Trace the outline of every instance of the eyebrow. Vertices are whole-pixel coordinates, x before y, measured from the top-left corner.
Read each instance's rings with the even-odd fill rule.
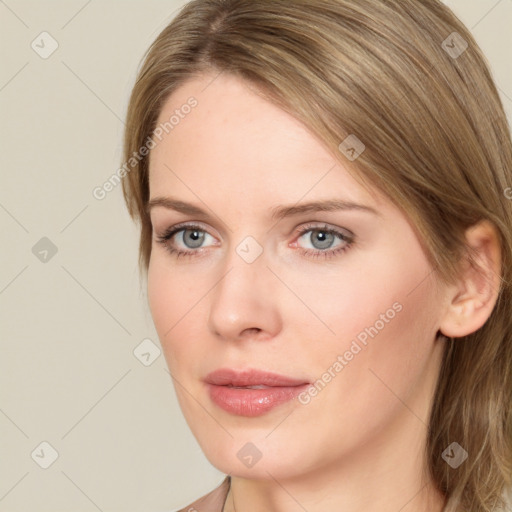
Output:
[[[284,218],[312,212],[326,212],[356,210],[377,215],[381,215],[378,211],[371,207],[339,199],[331,199],[329,200],[317,201],[287,206],[279,206],[271,209],[272,214],[271,217],[274,220],[280,220]],[[150,200],[146,206],[146,211],[148,215],[153,208],[158,207],[174,210],[181,213],[190,215],[206,217],[208,216],[207,212],[199,207],[186,202],[167,197],[157,197]]]

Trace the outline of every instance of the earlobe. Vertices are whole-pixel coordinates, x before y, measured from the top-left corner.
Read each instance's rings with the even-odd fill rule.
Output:
[[[447,289],[447,308],[439,328],[442,334],[448,337],[463,337],[476,331],[484,325],[492,313],[498,297],[501,281],[501,251],[498,233],[493,224],[485,220],[470,228],[466,232],[466,242],[473,256],[473,264],[471,264],[468,256],[465,257],[461,274],[457,284]]]

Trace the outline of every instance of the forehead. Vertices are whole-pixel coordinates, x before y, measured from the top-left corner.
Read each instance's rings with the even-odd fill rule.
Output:
[[[263,198],[274,203],[295,201],[339,194],[346,200],[382,202],[375,190],[371,195],[352,177],[343,163],[329,152],[319,139],[295,118],[267,100],[250,84],[236,77],[224,73],[219,75],[209,74],[193,78],[181,86],[169,97],[161,111],[157,125],[166,127],[150,155],[150,195],[162,195],[168,191],[184,193],[188,198],[204,193],[226,199],[226,190],[249,203],[254,202],[260,205]]]

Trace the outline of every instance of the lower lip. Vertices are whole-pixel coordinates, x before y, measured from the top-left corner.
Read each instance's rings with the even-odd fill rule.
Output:
[[[300,393],[308,388],[310,384],[288,387],[282,387],[278,386],[259,389],[242,389],[225,386],[207,384],[210,398],[216,404],[221,408],[230,413],[241,416],[252,417],[261,415],[282,404],[290,401],[297,397]]]

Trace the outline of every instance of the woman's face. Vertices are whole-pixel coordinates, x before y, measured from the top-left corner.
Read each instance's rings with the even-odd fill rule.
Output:
[[[148,276],[148,293],[152,314],[185,418],[210,462],[223,472],[253,478],[284,478],[319,470],[357,457],[371,459],[375,446],[420,444],[426,433],[428,413],[442,355],[442,344],[435,341],[445,300],[413,228],[403,214],[380,194],[366,192],[345,169],[352,163],[342,155],[342,165],[297,120],[261,98],[250,86],[236,78],[223,74],[203,76],[186,83],[171,96],[160,113],[159,124],[173,117],[172,127],[151,152],[150,191],[153,244]],[[204,380],[217,369],[258,370],[293,379],[292,383],[268,380],[253,374],[253,380],[226,379],[213,386]],[[270,389],[230,389],[229,382],[236,386],[281,384]],[[350,206],[325,209],[314,205],[337,201]]]

